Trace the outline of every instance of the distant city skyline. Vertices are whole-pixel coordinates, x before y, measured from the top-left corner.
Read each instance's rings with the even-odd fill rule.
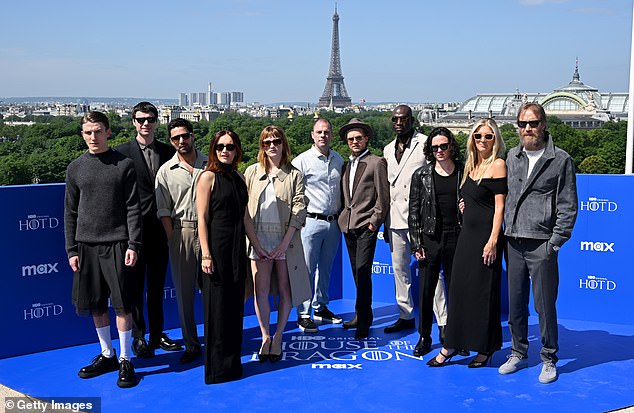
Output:
[[[203,90],[210,80],[214,90],[241,90],[249,102],[317,102],[323,90],[329,66],[334,1],[258,1],[186,0],[179,2],[155,1],[87,3],[76,0],[53,3],[41,0],[27,3],[16,0],[4,0],[3,23],[0,28],[0,97],[53,96],[104,97],[132,97],[160,99],[178,99],[180,92]],[[341,69],[352,102],[439,102],[462,101],[479,93],[547,92],[569,83],[578,56],[582,81],[604,92],[628,92],[632,14],[632,0],[493,0],[482,2],[455,0],[440,2],[405,0],[400,2],[338,0]]]

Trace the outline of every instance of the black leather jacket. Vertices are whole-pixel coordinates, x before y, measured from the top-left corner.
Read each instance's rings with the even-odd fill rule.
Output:
[[[410,239],[410,244],[412,252],[418,251],[422,246],[422,233],[433,235],[436,230],[436,198],[432,175],[434,168],[434,163],[430,163],[423,166],[413,173],[410,189],[408,223]],[[460,183],[462,178],[464,167],[461,162],[455,161],[458,174],[458,180],[456,204],[458,204],[460,197]],[[458,222],[462,223],[462,217],[458,211]]]

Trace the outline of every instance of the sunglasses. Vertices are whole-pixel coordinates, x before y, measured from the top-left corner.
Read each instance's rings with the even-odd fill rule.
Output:
[[[174,142],[176,142],[180,141],[180,139],[186,140],[190,138],[191,137],[191,133],[188,132],[183,134],[170,137],[170,140]]]
[[[449,148],[449,144],[447,143],[442,143],[444,144],[436,145],[431,145],[431,148],[432,152],[438,152],[439,150],[444,151],[445,151]]]
[[[273,146],[278,146],[282,144],[282,139],[278,138],[275,139],[262,141],[262,146],[266,148]]]
[[[232,151],[236,149],[236,145],[234,144],[216,144],[214,147],[215,150],[220,152],[224,150],[225,149],[228,151]]]
[[[477,133],[473,135],[473,136],[475,140],[480,140],[483,138],[487,140],[491,140],[494,139],[494,135],[492,134],[483,134]]]
[[[143,125],[146,121],[151,124],[155,123],[157,120],[157,118],[155,117],[142,117],[144,118],[135,117],[134,120],[140,124]]]
[[[518,119],[517,123],[518,127],[522,129],[526,128],[527,125],[530,125],[531,128],[537,128],[541,122],[541,120],[525,121],[519,121]]]
[[[358,141],[359,142],[364,141],[362,140],[366,137],[362,136],[350,136],[352,137],[347,137],[347,141],[350,142]]]
[[[401,116],[399,117],[395,116],[391,118],[391,121],[394,123],[398,123],[399,120],[404,123],[409,120],[409,116]]]

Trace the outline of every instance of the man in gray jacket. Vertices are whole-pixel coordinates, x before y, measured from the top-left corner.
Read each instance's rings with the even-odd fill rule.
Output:
[[[539,381],[544,384],[557,380],[556,368],[558,345],[558,330],[556,308],[559,281],[558,250],[570,238],[577,214],[577,195],[575,169],[572,158],[564,151],[554,146],[552,138],[548,135],[546,114],[542,106],[536,103],[527,103],[520,108],[517,118],[521,143],[509,151],[507,158],[508,182],[508,194],[506,199],[504,216],[508,255],[509,325],[512,336],[512,353],[499,369],[499,374],[510,374],[528,366],[528,308],[531,280],[533,284],[534,305],[539,317],[540,332],[542,347],[540,354],[543,363]]]

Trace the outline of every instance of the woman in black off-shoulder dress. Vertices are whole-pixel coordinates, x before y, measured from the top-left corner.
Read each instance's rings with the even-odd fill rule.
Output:
[[[501,230],[505,196],[507,192],[506,165],[502,157],[505,152],[505,146],[495,121],[488,118],[479,120],[474,126],[467,142],[467,158],[462,186],[460,192],[464,201],[463,226],[458,241],[454,257],[448,303],[448,319],[444,347],[436,357],[428,362],[429,366],[437,367],[445,365],[460,349],[479,352],[469,364],[470,368],[486,366],[492,354],[502,347],[502,333],[500,317],[500,290],[503,240]]]

